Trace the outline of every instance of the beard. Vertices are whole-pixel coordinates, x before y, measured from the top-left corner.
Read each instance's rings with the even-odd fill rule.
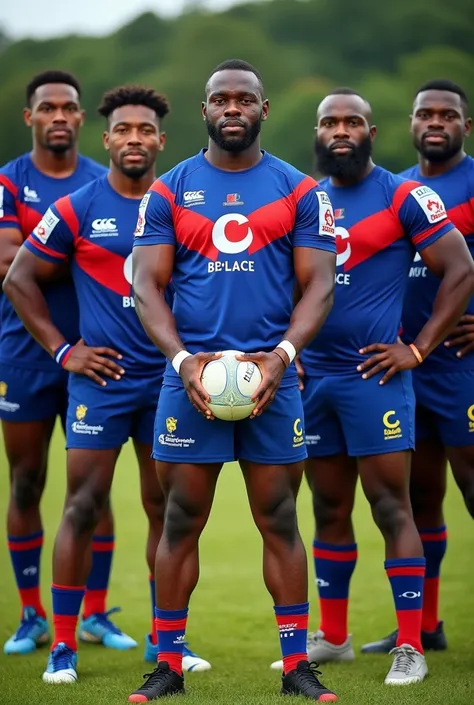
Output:
[[[226,138],[223,134],[220,128],[213,124],[206,118],[206,126],[208,134],[211,140],[221,149],[228,152],[239,153],[249,148],[255,141],[259,135],[261,130],[262,119],[260,117],[256,122],[245,128],[245,134],[241,137],[230,137]]]
[[[452,136],[446,135],[447,139],[443,144],[437,145],[431,145],[426,143],[422,136],[421,140],[415,137],[413,141],[415,148],[428,162],[441,163],[448,161],[462,150],[463,146],[463,137],[459,135]]]
[[[68,139],[62,142],[53,142],[51,143],[47,141],[44,143],[44,147],[49,151],[55,154],[62,154],[70,150],[74,145],[74,137],[71,135],[70,139]]]
[[[117,161],[111,157],[115,165],[120,171],[123,175],[133,180],[139,180],[149,171],[152,163],[148,154],[145,158],[142,164],[125,165],[124,161],[126,157],[120,155]]]
[[[356,180],[366,169],[372,154],[372,141],[369,135],[358,145],[352,147],[351,151],[346,154],[341,155],[336,153],[329,148],[322,144],[320,140],[316,138],[314,146],[316,165],[317,170],[325,176],[333,177],[345,180]]]

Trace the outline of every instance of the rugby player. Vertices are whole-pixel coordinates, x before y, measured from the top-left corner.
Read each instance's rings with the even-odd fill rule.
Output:
[[[358,476],[385,544],[385,567],[392,589],[399,630],[392,652],[394,660],[384,683],[398,686],[422,681],[428,671],[420,639],[425,557],[411,511],[409,493],[410,451],[414,446],[415,403],[410,370],[422,363],[459,320],[474,289],[474,266],[463,237],[447,218],[442,201],[436,193],[415,181],[407,181],[373,164],[371,153],[375,132],[369,103],[350,89],[340,89],[327,96],[319,106],[315,150],[319,170],[330,177],[322,182],[334,206],[338,244],[337,288],[334,307],[318,337],[300,356],[305,373],[303,396],[309,457],[305,470],[312,491],[316,531],[313,547],[321,614],[320,629],[308,638],[308,658],[321,661],[354,659],[347,623],[349,585],[358,554],[351,518]],[[410,346],[396,343],[408,275],[415,250],[419,253],[425,265],[442,280],[431,314],[417,332]]]
[[[50,442],[57,416],[63,424],[67,403],[67,372],[55,363],[26,330],[6,297],[0,297],[0,416],[5,447],[10,469],[11,487],[7,517],[8,545],[22,607],[21,625],[3,647],[6,654],[26,654],[50,640],[45,608],[40,597],[40,561],[43,543],[43,531],[40,503],[45,483]],[[33,150],[8,163],[0,171],[0,280],[4,278],[21,244],[39,222],[49,203],[77,189],[105,173],[104,167],[78,153],[78,135],[84,120],[84,112],[80,106],[80,86],[75,76],[61,71],[47,71],[33,77],[26,89],[25,123],[32,131]],[[108,504],[95,532],[91,573],[88,577],[81,636],[89,641],[97,641],[114,648],[132,648],[137,643],[113,625],[106,610],[106,599],[114,546],[114,526],[111,510]],[[61,271],[58,280],[44,288],[44,293],[54,321],[66,340],[76,342],[79,337],[77,302],[68,271]]]
[[[447,642],[439,615],[440,567],[446,551],[447,533],[443,512],[443,502],[446,490],[446,467],[448,458],[456,482],[461,490],[468,512],[474,516],[474,305],[471,299],[466,312],[447,341],[436,348],[423,365],[412,372],[416,402],[416,451],[412,457],[410,493],[414,517],[423,545],[426,562],[421,633],[424,650],[445,650]],[[435,190],[442,198],[450,220],[464,236],[472,256],[474,249],[474,159],[466,154],[463,144],[471,129],[467,96],[461,87],[447,80],[436,79],[423,84],[416,93],[411,120],[411,129],[419,163],[401,174],[406,178],[416,180]],[[440,282],[416,255],[411,268],[403,312],[403,340],[409,344],[429,318]],[[396,631],[383,639],[363,646],[362,653],[386,653],[392,649],[398,635]]]
[[[145,329],[168,360],[155,426],[154,456],[167,503],[163,533],[156,556],[157,596],[158,666],[141,687],[129,697],[129,702],[144,702],[183,691],[182,650],[190,597],[197,583],[199,570],[198,542],[209,515],[219,474],[224,463],[238,459],[244,476],[253,517],[263,539],[263,570],[265,583],[273,599],[283,655],[282,694],[300,694],[317,701],[335,701],[337,697],[320,683],[305,654],[308,615],[306,555],[297,527],[295,501],[306,457],[302,407],[293,358],[317,333],[332,305],[335,257],[332,208],[329,200],[314,180],[259,148],[261,124],[267,119],[269,107],[258,71],[244,61],[230,60],[217,67],[208,79],[202,113],[209,135],[208,148],[178,165],[155,182],[143,201],[134,243],[133,280],[137,308]],[[256,361],[264,377],[254,397],[259,400],[250,418],[235,423],[213,419],[200,378],[205,363],[227,348],[249,352],[238,359]],[[172,313],[163,296],[171,275],[176,290]],[[292,297],[296,280],[304,294],[293,311]]]
[[[155,179],[155,160],[166,143],[161,121],[169,111],[168,101],[153,90],[137,86],[122,86],[106,94],[98,111],[108,120],[103,142],[110,155],[110,168],[107,174],[70,195],[55,201],[19,252],[5,280],[4,289],[29,331],[59,365],[70,372],[69,397],[66,426],[68,488],[65,507],[54,548],[52,597],[54,618],[54,639],[43,680],[47,683],[70,683],[76,681],[77,646],[75,634],[88,571],[93,533],[108,500],[116,463],[122,445],[132,437],[139,466],[142,500],[150,524],[146,553],[149,570],[153,574],[156,549],[162,530],[164,499],[151,457],[154,415],[160,391],[165,360],[146,335],[135,312],[131,286],[131,253],[140,200]],[[81,340],[72,346],[54,322],[40,285],[55,278],[65,262],[69,261],[79,304]],[[195,670],[206,670],[210,665],[189,652],[188,663]],[[155,661],[157,650],[153,628],[146,647]]]

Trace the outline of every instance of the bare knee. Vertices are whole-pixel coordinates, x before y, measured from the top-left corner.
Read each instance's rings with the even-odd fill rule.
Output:
[[[176,546],[188,540],[197,541],[207,521],[208,511],[204,511],[202,507],[198,506],[189,498],[182,496],[177,496],[172,493],[168,498],[165,515],[163,532],[170,546]]]
[[[396,541],[407,521],[411,519],[411,512],[408,504],[404,503],[401,498],[387,491],[379,492],[375,497],[370,499],[371,508],[374,520],[386,540],[392,541]]]
[[[74,536],[78,538],[94,531],[103,513],[107,503],[108,495],[98,492],[87,486],[83,486],[79,490],[69,497],[65,511],[64,519],[70,523],[73,530]]]
[[[299,535],[298,532],[295,501],[294,496],[290,490],[287,494],[282,495],[272,503],[258,510],[253,512],[256,525],[260,532],[264,540],[276,538],[292,546]]]
[[[26,512],[39,504],[44,486],[44,473],[36,468],[14,468],[12,470],[12,497],[16,507],[20,513]]]
[[[338,498],[333,496],[329,497],[320,494],[316,491],[313,491],[313,507],[316,524],[318,532],[337,529],[339,527],[345,531],[351,524],[351,519],[353,502],[344,500],[342,497]]]
[[[142,505],[148,519],[152,524],[158,521],[163,522],[165,509],[165,500],[163,494],[160,492],[154,495],[150,494],[144,495],[142,493]]]

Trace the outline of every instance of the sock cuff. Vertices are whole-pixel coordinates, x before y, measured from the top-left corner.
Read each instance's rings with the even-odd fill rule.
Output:
[[[115,547],[115,539],[113,535],[109,536],[94,536],[92,543],[92,550],[95,552],[112,552]]]
[[[436,528],[427,528],[419,530],[420,539],[424,542],[430,542],[447,541],[447,529],[446,525],[444,525]]]
[[[10,550],[19,550],[17,551],[27,550],[43,546],[44,536],[43,530],[29,535],[20,537],[14,536],[7,536],[8,546]]]
[[[278,605],[274,605],[274,611],[276,616],[283,615],[304,615],[308,614],[309,610],[309,602],[302,603],[293,605],[284,605],[282,606]]]
[[[68,592],[69,593],[76,593],[76,594],[85,592],[85,586],[65,586],[54,584],[52,584],[51,589],[52,593],[59,594]]]
[[[188,607],[180,610],[165,610],[155,607],[155,618],[162,620],[177,620],[186,619],[188,615]]]
[[[315,540],[313,543],[313,558],[317,559],[341,562],[353,562],[357,560],[358,555],[356,543],[345,545],[338,545],[321,542]]]
[[[154,575],[150,574],[148,578],[150,583],[154,583],[155,582],[155,578]]]
[[[409,569],[412,568],[425,568],[426,564],[426,559],[423,557],[416,557],[412,558],[407,558],[391,559],[385,560],[384,564],[385,570],[388,570],[396,568],[404,569],[405,568]]]
[[[94,535],[93,538],[93,542],[104,543],[112,542],[116,539],[114,534],[111,535]]]

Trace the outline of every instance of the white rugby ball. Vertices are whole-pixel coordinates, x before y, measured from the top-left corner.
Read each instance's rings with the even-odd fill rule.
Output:
[[[210,401],[207,405],[217,419],[232,421],[241,420],[248,417],[256,406],[256,402],[252,402],[251,398],[261,382],[262,376],[259,367],[251,361],[239,361],[234,357],[243,353],[235,350],[226,350],[219,359],[211,361],[204,366],[201,379],[204,388],[210,397]]]

